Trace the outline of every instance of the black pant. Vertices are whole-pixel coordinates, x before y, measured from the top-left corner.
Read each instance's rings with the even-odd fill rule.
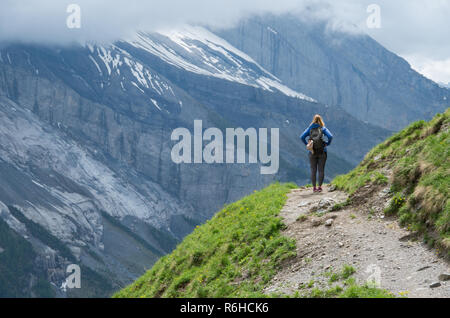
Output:
[[[327,153],[325,152],[320,153],[322,154],[315,154],[309,153],[310,166],[311,172],[311,178],[313,186],[316,187],[316,179],[317,169],[319,173],[319,186],[323,186],[322,185],[324,179],[324,175],[325,165],[327,158]]]

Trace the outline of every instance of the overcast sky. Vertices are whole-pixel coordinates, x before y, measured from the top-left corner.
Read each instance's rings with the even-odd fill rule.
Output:
[[[243,18],[256,14],[294,12],[299,15],[305,15],[306,9],[311,16],[311,5],[313,9],[313,18],[328,20],[330,27],[347,32],[366,32],[387,48],[408,60],[413,67],[426,76],[438,82],[450,83],[450,0],[316,0],[145,0],[2,0],[0,14],[0,40],[44,42],[65,44],[75,41],[94,41],[109,42],[119,38],[126,38],[137,29],[150,31],[160,28],[174,27],[186,23],[199,23],[217,27],[231,26]],[[67,8],[70,3],[78,4],[81,9],[81,29],[70,29],[66,27]],[[380,7],[381,28],[368,28],[366,21],[371,13],[366,10],[371,3]]]

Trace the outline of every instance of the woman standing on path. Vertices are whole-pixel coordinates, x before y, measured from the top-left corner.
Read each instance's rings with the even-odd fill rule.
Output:
[[[322,186],[324,178],[324,174],[325,166],[327,158],[327,149],[326,147],[330,145],[333,138],[333,136],[330,131],[326,128],[323,120],[320,115],[315,115],[312,122],[308,128],[304,131],[300,138],[307,147],[309,151],[309,157],[311,173],[311,179],[313,187],[313,192],[322,192]],[[320,187],[316,188],[316,178],[317,170],[319,175],[319,186]],[[324,134],[327,138],[327,142],[325,142],[323,138]],[[308,143],[306,138],[309,137]]]

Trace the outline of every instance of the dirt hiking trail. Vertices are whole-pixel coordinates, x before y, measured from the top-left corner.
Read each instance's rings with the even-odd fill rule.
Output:
[[[396,296],[417,297],[450,297],[450,265],[437,255],[436,251],[427,247],[420,239],[414,240],[412,233],[400,227],[396,219],[383,216],[383,211],[390,199],[388,187],[363,191],[361,202],[348,206],[336,211],[332,211],[335,204],[346,202],[348,197],[346,193],[325,187],[323,193],[313,193],[312,189],[304,187],[290,191],[288,199],[280,214],[287,227],[283,234],[296,240],[297,248],[297,257],[289,261],[275,277],[265,290],[266,293],[281,293],[292,294],[298,291],[301,295],[313,286],[322,289],[327,289],[333,286],[325,273],[331,271],[340,272],[344,265],[351,265],[356,271],[353,276],[359,284],[364,284],[368,279],[378,281],[380,287],[391,292]]]

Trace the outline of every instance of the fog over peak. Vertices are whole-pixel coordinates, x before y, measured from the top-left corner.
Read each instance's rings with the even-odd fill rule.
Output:
[[[215,28],[226,28],[234,25],[242,19],[255,15],[292,13],[309,21],[326,21],[331,29],[351,33],[366,32],[389,49],[406,58],[418,70],[437,81],[450,82],[449,71],[445,69],[441,72],[442,67],[446,68],[450,60],[450,41],[448,41],[450,26],[450,1],[444,0],[398,0],[394,1],[380,0],[375,2],[366,0],[277,0],[232,0],[222,1],[200,0],[152,0],[148,1],[134,0],[28,0],[3,0],[0,15],[0,41],[11,41],[59,44],[63,45],[75,42],[99,42],[106,43],[131,36],[136,30],[153,31],[163,28],[174,28],[183,24],[200,24]],[[66,11],[70,4],[78,5],[81,10],[81,28],[68,29],[66,21],[70,14]],[[373,3],[380,8],[381,28],[369,29],[366,22],[370,14],[367,7]]]

